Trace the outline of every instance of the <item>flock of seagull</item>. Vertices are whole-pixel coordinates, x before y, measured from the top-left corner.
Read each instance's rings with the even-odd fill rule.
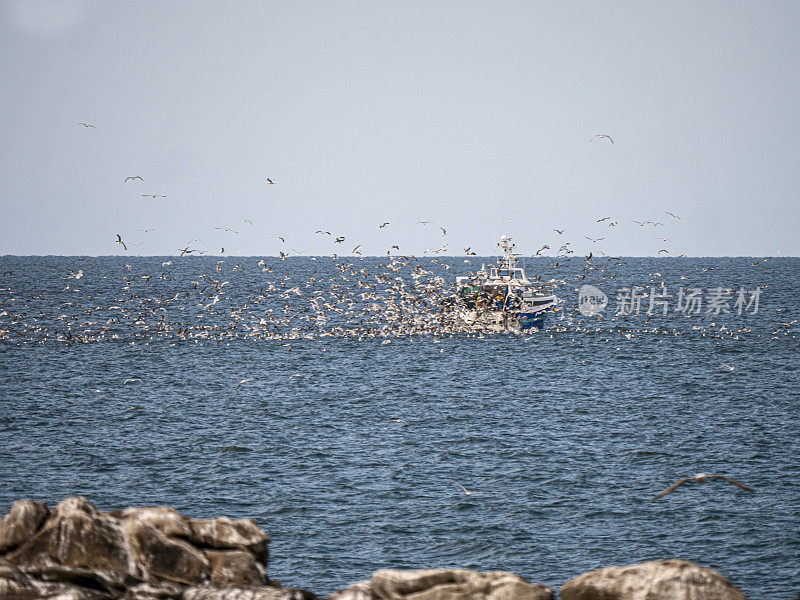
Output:
[[[17,282],[10,270],[0,278],[0,341],[90,343],[108,340],[121,341],[162,340],[185,342],[343,337],[362,339],[378,338],[389,344],[394,337],[413,335],[482,335],[490,333],[465,324],[457,315],[454,279],[447,271],[473,269],[474,252],[466,247],[464,259],[446,256],[417,257],[412,255],[379,257],[343,256],[302,258],[304,268],[285,254],[260,260],[249,259],[179,258],[194,252],[187,244],[178,258],[146,267],[148,259],[138,259],[122,267],[119,284],[103,281],[104,294],[97,294],[98,277],[106,275],[90,269],[80,258],[61,274],[61,285],[21,290],[8,285]],[[697,335],[737,340],[753,331],[741,320],[737,326],[699,320],[693,327],[668,327],[653,315],[607,315],[594,321],[584,318],[575,307],[561,301],[554,309],[546,335],[568,334],[581,345],[581,334],[593,333],[612,343],[631,340],[637,335]],[[552,272],[562,276],[549,280],[568,293],[587,280],[593,283],[612,282],[628,263],[621,257],[573,256],[567,241],[552,260]],[[665,288],[663,274],[653,271],[641,285]],[[793,335],[794,321],[772,327],[771,336]],[[115,242],[124,248],[128,246],[119,234]],[[360,243],[352,249],[357,256]]]
[[[384,345],[401,336],[426,335],[435,338],[448,335],[484,336],[489,333],[467,325],[457,316],[454,282],[447,272],[463,260],[467,269],[477,269],[470,259],[477,254],[466,246],[463,259],[442,255],[448,250],[448,243],[425,251],[428,257],[390,254],[400,246],[393,244],[384,259],[361,257],[361,243],[352,247],[351,256],[305,257],[306,272],[285,261],[291,256],[282,250],[278,257],[253,261],[180,258],[205,251],[191,247],[196,238],[179,249],[178,263],[167,259],[156,269],[141,270],[130,264],[123,265],[119,282],[99,281],[103,274],[91,272],[82,260],[62,274],[60,285],[44,285],[34,290],[11,286],[15,274],[6,270],[0,280],[0,340],[22,343],[92,343],[114,341],[132,344],[160,340],[169,344],[215,342],[237,339],[282,341],[339,337],[361,340],[379,339]],[[565,334],[582,346],[581,334],[592,333],[613,344],[629,343],[636,335],[697,335],[736,340],[752,331],[749,327],[700,322],[690,329],[651,324],[649,315],[643,324],[626,315],[617,315],[592,323],[562,302],[553,310],[552,325],[543,333],[552,337]],[[577,258],[568,241],[558,247],[551,267],[565,270],[563,277],[549,280],[569,290],[585,281],[613,280],[626,261],[619,257],[605,256],[599,248]],[[721,474],[701,474],[681,480],[654,498],[662,498],[688,482],[704,483],[710,479],[720,479],[752,493],[752,489]],[[344,244],[346,237],[320,228],[314,234],[330,237],[334,244]],[[794,321],[772,328],[772,336],[791,335]],[[648,273],[651,285],[665,287],[661,273]],[[607,216],[595,221],[615,228],[620,220]],[[660,221],[632,221],[641,227],[664,227]],[[436,225],[446,237],[447,229],[430,221],[418,221],[417,225]],[[117,233],[115,242],[128,252],[128,243]],[[608,134],[597,134],[592,138],[615,143]],[[125,177],[125,182],[145,181],[140,175]],[[594,245],[606,238],[584,236]],[[551,246],[545,243],[533,256],[539,256]],[[680,221],[682,217],[667,211],[670,220]],[[243,379],[234,388],[238,389],[254,379]],[[466,495],[479,494],[458,484]],[[382,230],[391,224],[386,220],[377,226]],[[160,194],[142,194],[151,198],[167,197]],[[563,236],[565,229],[553,229],[557,236]],[[224,231],[237,233],[232,227],[218,227]],[[267,185],[277,184],[275,179],[267,178]]]
[[[296,269],[283,269],[284,261],[301,252],[287,248],[274,259],[262,259],[256,267],[242,259],[217,261],[209,273],[207,260],[185,263],[182,257],[208,253],[195,245],[196,237],[177,250],[181,265],[195,267],[187,281],[175,283],[185,272],[166,260],[157,271],[137,272],[128,264],[119,288],[102,300],[82,291],[77,281],[85,275],[81,268],[62,275],[67,282],[59,294],[38,292],[26,299],[12,288],[0,288],[0,338],[42,342],[54,340],[70,344],[114,340],[169,339],[177,342],[241,338],[258,339],[288,339],[342,336],[362,339],[378,337],[389,343],[395,336],[473,334],[487,334],[457,319],[453,278],[446,272],[458,264],[448,254],[447,227],[424,219],[415,225],[438,227],[442,244],[424,251],[425,258],[400,254],[399,244],[391,244],[384,259],[362,257],[362,244],[354,244],[348,256],[308,257],[320,265],[311,275],[298,279]],[[552,259],[553,273],[564,275],[549,280],[565,290],[586,280],[598,283],[614,279],[625,260],[607,255],[596,245],[607,238],[585,236],[594,246],[586,256],[576,255],[568,240],[558,246]],[[610,340],[620,334],[627,340],[644,333],[683,334],[679,328],[649,327],[651,315],[640,328],[629,322],[627,315],[611,315],[601,327],[594,327],[562,303],[554,309],[555,322],[547,334],[599,332]],[[735,328],[713,323],[694,325],[701,335],[736,338],[752,331],[743,324]],[[343,247],[348,237],[320,228],[314,234],[331,238],[334,247]],[[469,246],[464,248],[464,262],[472,274],[477,267],[470,259],[477,254]],[[595,223],[617,228],[621,219],[603,215]],[[655,271],[644,284],[665,287],[663,276]],[[773,336],[789,334],[795,321],[774,327]],[[249,278],[246,289],[233,291],[243,277],[229,274],[247,271]],[[662,222],[650,219],[632,222],[641,227],[665,227]],[[114,242],[127,252],[131,244],[118,233]],[[128,175],[123,183],[145,182],[141,175]],[[552,247],[547,242],[531,256],[537,258]],[[608,134],[597,134],[592,138],[615,143]],[[213,229],[238,234],[237,228],[220,226]],[[558,239],[564,240],[565,229],[553,228]],[[682,217],[666,210],[670,221],[680,221]],[[385,220],[376,226],[382,230],[391,224]],[[141,194],[153,198],[167,197],[162,194]],[[265,184],[275,185],[278,181],[268,177]],[[253,221],[246,218],[240,222],[253,227]],[[752,263],[753,267],[761,266],[766,260]],[[664,247],[657,254],[670,254]],[[95,127],[88,123],[78,123],[83,127]],[[607,328],[609,320],[618,327]]]

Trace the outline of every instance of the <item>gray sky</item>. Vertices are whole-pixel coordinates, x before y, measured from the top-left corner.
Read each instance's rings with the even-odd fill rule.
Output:
[[[0,254],[118,254],[117,232],[136,254],[173,254],[193,237],[192,248],[264,256],[291,249],[309,254],[346,254],[360,242],[363,254],[384,254],[391,244],[416,254],[448,244],[448,254],[461,254],[467,245],[480,254],[493,253],[500,233],[512,234],[525,253],[571,241],[576,252],[600,249],[616,255],[654,255],[663,247],[673,255],[800,255],[800,35],[800,2],[347,2],[126,2],[0,0],[0,210]],[[318,228],[348,238],[341,245],[315,232]],[[665,225],[640,227],[630,221],[650,219]],[[617,227],[595,221],[610,215]],[[145,182],[122,182],[137,174]],[[583,237],[606,238],[596,245]]]

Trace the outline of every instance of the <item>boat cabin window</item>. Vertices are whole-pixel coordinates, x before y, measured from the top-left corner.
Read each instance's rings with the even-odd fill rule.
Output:
[[[492,273],[492,276],[497,277],[503,278],[518,279],[522,279],[521,270],[519,269],[498,269]]]

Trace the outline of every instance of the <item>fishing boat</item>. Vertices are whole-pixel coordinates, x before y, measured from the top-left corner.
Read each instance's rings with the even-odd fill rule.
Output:
[[[518,265],[518,253],[514,252],[515,246],[510,236],[502,236],[498,246],[503,250],[504,255],[498,266],[491,265],[488,270],[484,264],[480,270],[473,274],[456,278],[457,302],[457,316],[466,326],[481,330],[499,331],[506,330],[529,330],[535,328],[543,328],[546,314],[555,304],[557,300],[552,282],[541,282],[528,279],[523,268]]]

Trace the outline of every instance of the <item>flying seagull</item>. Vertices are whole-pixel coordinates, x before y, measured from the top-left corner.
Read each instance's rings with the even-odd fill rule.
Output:
[[[125,243],[123,241],[120,234],[116,234],[117,236],[117,238],[116,243],[121,244],[126,251],[127,251],[127,247]]]
[[[676,219],[680,220],[682,218],[674,214],[669,211],[666,211],[666,215],[667,214],[674,219]]]
[[[460,487],[464,492],[467,496],[480,494],[480,492],[476,492],[468,490],[461,484],[457,482],[458,487]]]
[[[239,382],[235,387],[234,389],[239,389],[239,387],[245,383],[252,381],[254,381],[254,379],[250,378],[252,379],[244,379]]]
[[[83,123],[85,122],[81,122],[76,124],[83,126],[84,127],[88,127],[95,128],[95,126],[91,124]]]
[[[680,486],[688,482],[693,481],[700,483],[706,483],[710,479],[714,478],[721,479],[744,490],[751,492],[755,492],[755,490],[731,478],[722,475],[710,473],[702,473],[682,479],[657,495],[651,500],[656,500],[669,494],[676,490]]]
[[[383,228],[387,226],[387,225],[391,223],[388,222],[385,222],[380,225],[379,224],[379,228]]]
[[[270,184],[276,184],[276,181],[270,178],[267,178],[267,183]]]
[[[130,176],[125,178],[124,182],[126,182],[130,180],[136,180],[143,181],[143,178],[140,176]]]
[[[590,141],[594,140],[595,138],[599,138],[603,139],[604,138],[609,140],[613,145],[614,142],[610,135],[604,134],[597,134],[591,138]]]

